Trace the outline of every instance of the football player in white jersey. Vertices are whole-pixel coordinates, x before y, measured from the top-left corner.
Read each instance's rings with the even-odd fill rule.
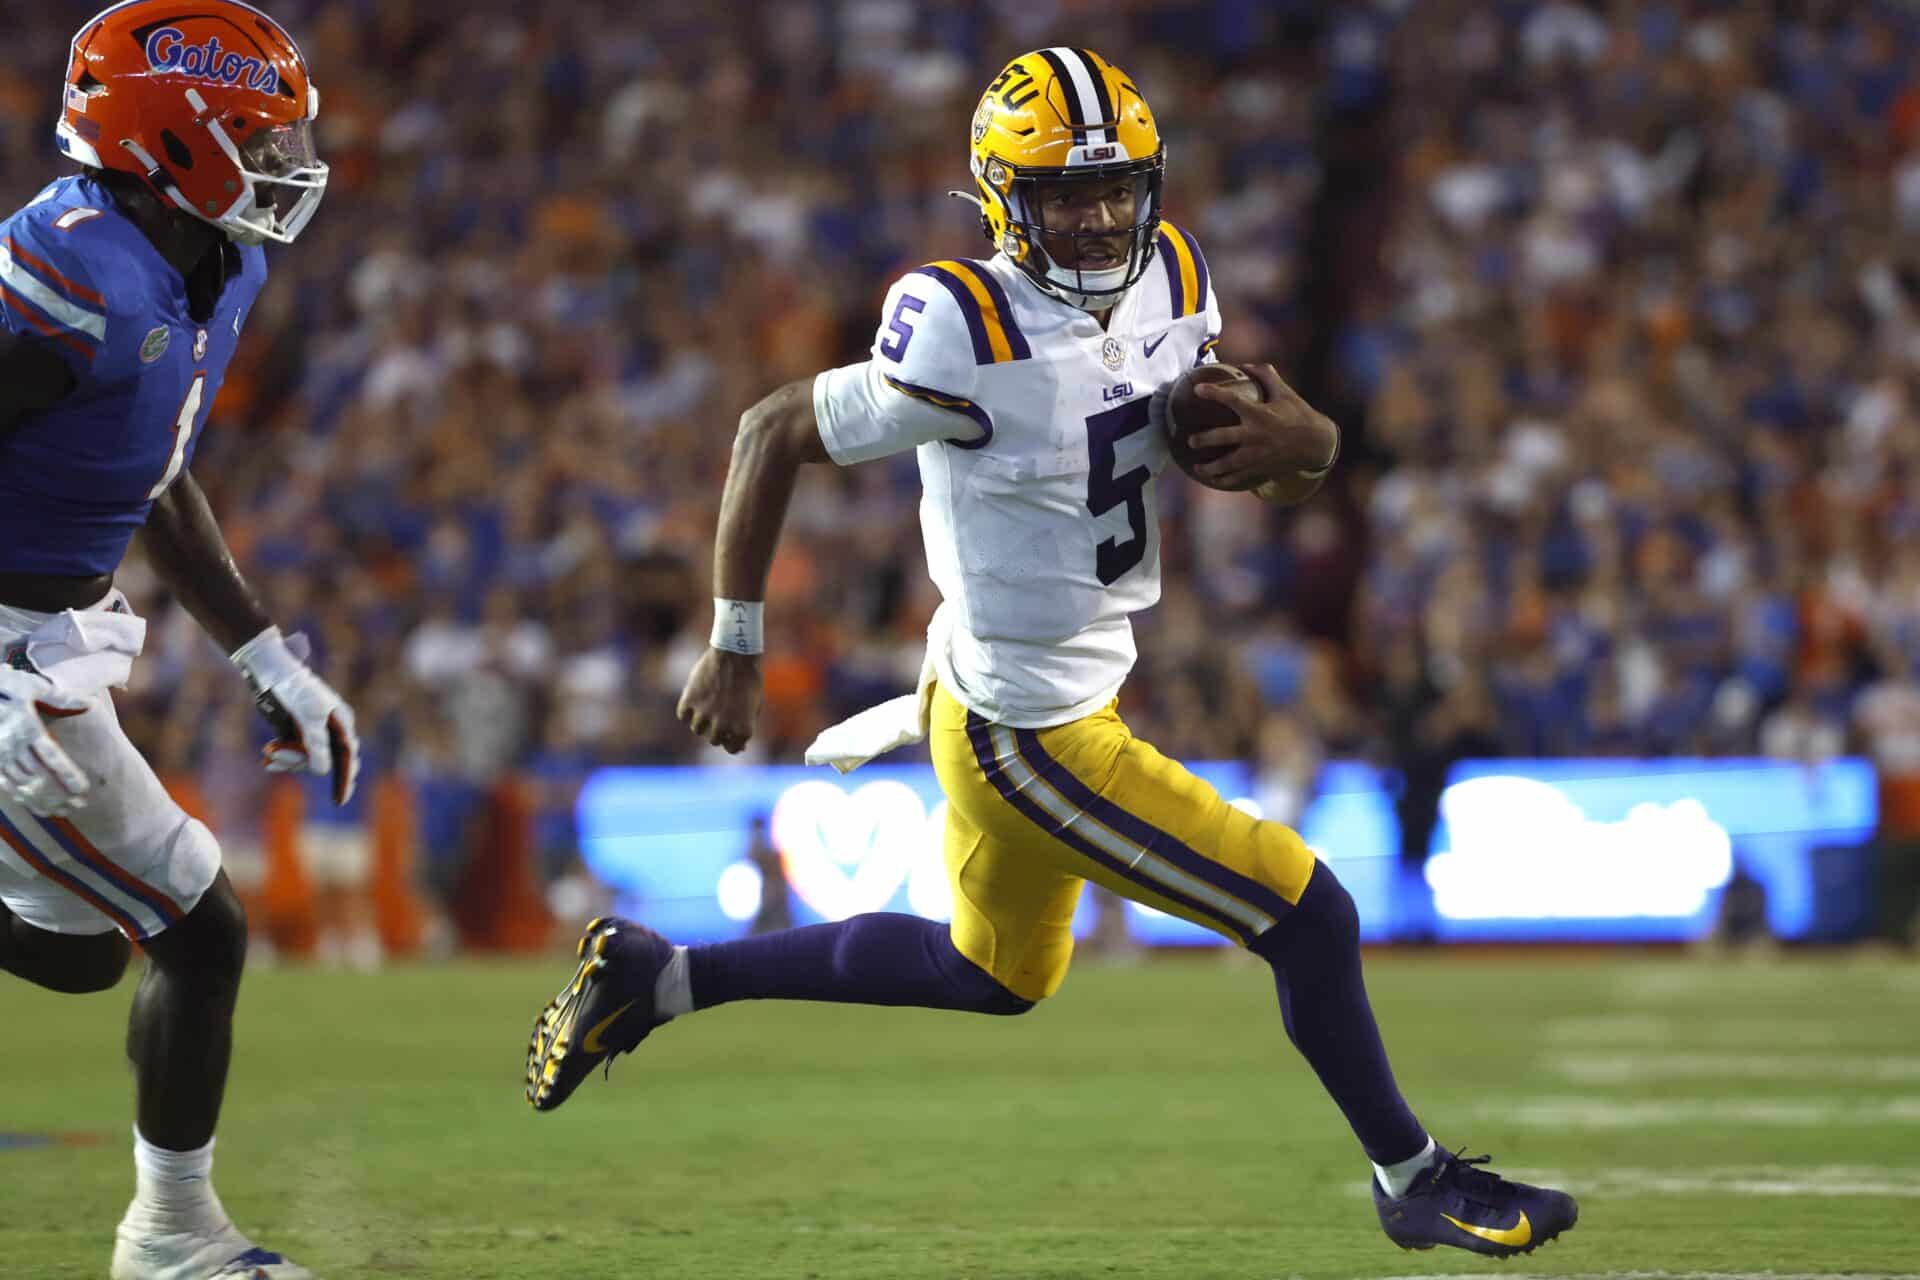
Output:
[[[809,462],[848,465],[913,449],[920,465],[926,558],[941,595],[919,691],[829,730],[808,756],[849,768],[889,747],[926,737],[949,808],[944,850],[955,902],[951,925],[885,912],[710,946],[678,947],[634,921],[605,917],[587,927],[576,974],[535,1023],[526,1092],[537,1110],[556,1108],[600,1060],[633,1048],[657,1025],[693,1010],[744,999],[805,999],[1020,1014],[1056,991],[1069,963],[1075,907],[1084,881],[1219,931],[1272,966],[1287,1032],[1345,1114],[1375,1170],[1374,1198],[1387,1235],[1407,1248],[1447,1245],[1500,1256],[1529,1251],[1575,1223],[1572,1197],[1500,1178],[1434,1143],[1398,1092],[1363,986],[1354,902],[1291,829],[1250,817],[1127,730],[1116,697],[1136,657],[1129,615],[1158,600],[1160,563],[1155,484],[1169,453],[1149,410],[1154,390],[1213,357],[1221,313],[1195,239],[1159,217],[1165,150],[1143,94],[1120,69],[1086,49],[1056,47],[1019,56],[989,86],[972,121],[972,171],[992,258],[931,263],[906,274],[888,291],[870,359],[779,389],[743,415],[723,500],[716,550],[716,615],[712,643],[688,678],[679,713],[697,736],[736,752],[750,739],[760,701],[763,587],[797,471]],[[1233,447],[1201,473],[1212,483],[1283,501],[1305,498],[1335,461],[1339,433],[1265,365],[1253,366],[1265,403],[1237,404],[1240,423],[1195,437],[1195,445]]]

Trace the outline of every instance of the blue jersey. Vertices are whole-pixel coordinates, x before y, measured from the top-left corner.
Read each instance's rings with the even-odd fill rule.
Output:
[[[240,328],[266,277],[265,256],[257,245],[239,248],[240,271],[229,275],[213,313],[203,324],[190,317],[187,283],[96,181],[83,177],[60,178],[0,225],[0,325],[19,335],[45,342],[67,360],[77,384],[64,401],[0,434],[0,572],[82,576],[112,574],[155,500],[190,462],[203,424],[237,344]]]

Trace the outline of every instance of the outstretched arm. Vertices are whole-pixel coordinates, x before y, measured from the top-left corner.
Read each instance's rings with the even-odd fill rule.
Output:
[[[766,580],[800,465],[831,461],[818,429],[813,402],[814,378],[786,384],[749,409],[740,420],[722,500],[715,550],[714,590],[717,608],[713,645],[701,656],[687,682],[676,713],[695,735],[734,754],[742,751],[752,735],[761,697],[760,623]]]

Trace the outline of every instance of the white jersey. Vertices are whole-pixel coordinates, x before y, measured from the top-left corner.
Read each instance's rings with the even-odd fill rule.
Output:
[[[1151,392],[1198,363],[1210,362],[1221,321],[1204,262],[1191,237],[1163,222],[1154,263],[1114,309],[1104,331],[1094,317],[1049,296],[1005,258],[937,262],[904,275],[889,291],[870,360],[819,374],[813,389],[818,428],[829,454],[842,466],[916,448],[923,485],[921,520],[929,569],[945,603],[930,657],[941,683],[964,705],[989,720],[1029,729],[1061,724],[1099,710],[1115,695],[1137,657],[1128,615],[1156,603],[1160,592],[1159,527],[1154,482],[1170,456],[1161,434],[1148,428]]]

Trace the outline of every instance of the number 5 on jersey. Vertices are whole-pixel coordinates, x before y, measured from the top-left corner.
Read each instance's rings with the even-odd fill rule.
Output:
[[[163,474],[146,495],[149,501],[157,500],[173,482],[182,468],[187,445],[191,438],[202,403],[206,373],[200,372],[195,374],[178,412],[174,426],[174,441],[167,466]]]
[[[1142,561],[1147,543],[1145,488],[1152,475],[1145,464],[1116,475],[1118,440],[1149,426],[1149,399],[1141,398],[1086,418],[1090,465],[1087,500],[1088,511],[1096,518],[1125,503],[1130,535],[1125,541],[1109,537],[1096,546],[1096,573],[1101,584],[1108,587]]]
[[[914,335],[907,312],[919,313],[925,310],[925,302],[909,294],[902,294],[888,322],[889,337],[882,340],[878,348],[879,354],[897,363],[903,360],[908,346]]]

